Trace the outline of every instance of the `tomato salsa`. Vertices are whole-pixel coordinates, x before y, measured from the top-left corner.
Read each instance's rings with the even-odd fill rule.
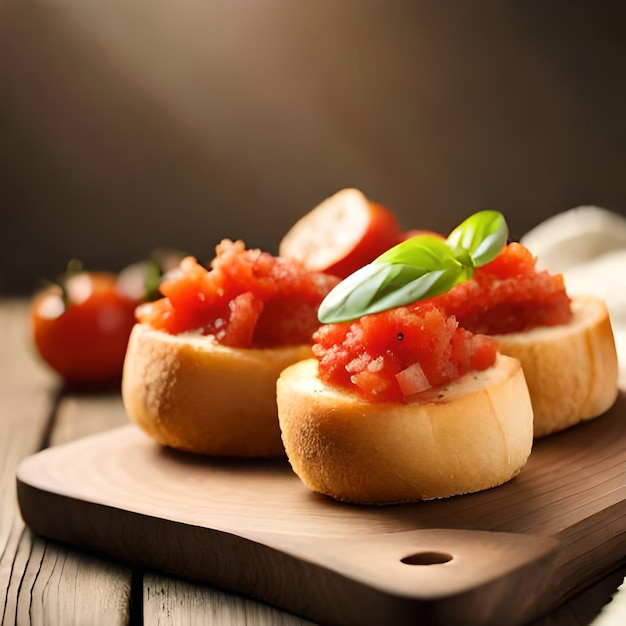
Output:
[[[518,243],[511,243],[492,261],[476,270],[472,279],[455,287],[449,292],[432,300],[450,315],[454,315],[461,326],[473,332],[492,335],[524,331],[540,326],[551,326],[568,323],[571,319],[571,301],[566,291],[562,275],[537,270],[535,258],[526,247]]]
[[[497,350],[496,341],[486,336],[473,334],[459,326],[454,318],[446,315],[432,303],[420,302],[411,305],[361,317],[356,321],[322,326],[315,335],[314,353],[320,362],[320,377],[328,383],[355,389],[366,400],[374,402],[399,402],[412,395],[455,380],[471,370],[484,370],[494,363]]]
[[[474,277],[443,295],[409,305],[362,317],[355,321],[322,326],[315,335],[314,353],[320,362],[319,375],[326,382],[356,391],[361,397],[372,402],[402,402],[411,396],[440,385],[452,382],[468,372],[484,370],[493,364],[497,355],[497,342],[489,335],[527,330],[534,327],[567,323],[571,318],[570,300],[566,293],[562,276],[536,270],[536,260],[524,246],[513,242],[507,246],[496,259],[475,271]]]
[[[339,282],[337,278],[321,273],[312,272],[297,262],[273,256],[257,249],[247,249],[242,241],[223,240],[216,248],[216,255],[208,270],[192,257],[185,257],[177,269],[167,275],[159,287],[164,298],[139,306],[136,313],[139,322],[146,323],[171,334],[190,332],[213,336],[222,345],[239,348],[265,348],[312,343],[312,335],[319,326],[316,312],[324,296]]]

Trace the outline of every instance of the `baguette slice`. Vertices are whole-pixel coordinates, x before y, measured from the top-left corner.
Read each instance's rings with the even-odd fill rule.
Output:
[[[609,314],[604,300],[594,297],[574,296],[572,300],[573,319],[568,324],[557,326],[536,328],[529,331],[495,336],[500,352],[518,359],[522,364],[532,401],[534,416],[534,437],[540,437],[559,431],[583,421],[597,417],[609,409],[616,400],[618,392],[618,359]]]
[[[299,360],[312,357],[311,347],[307,345],[264,350],[225,348],[210,337],[187,334],[175,336],[152,328],[144,324],[137,324],[131,333],[126,355],[122,383],[122,396],[127,413],[146,433],[163,445],[185,451],[216,456],[251,457],[285,456],[278,424],[275,388],[278,376],[285,367]]]
[[[326,384],[318,378],[318,360],[310,359],[288,367],[277,381],[278,412],[283,441],[292,468],[304,483],[313,490],[339,500],[362,504],[386,504],[444,497],[483,490],[502,484],[517,475],[526,463],[531,451],[533,435],[533,420],[531,404],[522,369],[517,359],[498,355],[495,365],[484,371],[470,373],[452,384],[429,390],[407,404],[369,403],[350,392]]]

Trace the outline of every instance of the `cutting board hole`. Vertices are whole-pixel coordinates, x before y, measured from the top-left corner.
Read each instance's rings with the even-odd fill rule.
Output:
[[[452,560],[453,556],[447,553],[439,552],[419,552],[400,559],[402,563],[410,565],[430,565],[446,563]]]

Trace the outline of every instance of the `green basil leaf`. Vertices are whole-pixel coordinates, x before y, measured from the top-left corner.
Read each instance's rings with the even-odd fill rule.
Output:
[[[451,263],[446,266],[436,270],[424,271],[414,267],[402,264],[393,264],[393,278],[378,291],[376,299],[369,307],[367,313],[381,312],[388,309],[411,304],[417,301],[426,299],[447,292],[460,281],[466,278],[466,273],[468,269],[457,263]]]
[[[318,319],[323,323],[334,323],[352,320],[362,315],[375,299],[377,293],[384,285],[393,266],[387,263],[375,264],[371,263],[361,268],[336,285],[325,297],[318,310]]]
[[[388,309],[406,305],[447,292],[459,283],[470,279],[476,267],[486,264],[498,255],[506,243],[508,236],[508,228],[501,213],[493,211],[483,211],[473,215],[454,230],[446,240],[432,235],[422,235],[407,240],[395,246],[339,283],[325,298],[319,307],[318,316],[321,323],[336,323],[350,321],[364,315],[381,312]]]
[[[465,250],[471,257],[476,267],[480,267],[494,259],[500,252],[506,243],[508,236],[508,228],[502,213],[495,211],[481,211],[471,216],[451,232],[446,241],[453,250],[457,250],[462,254]]]
[[[433,270],[441,268],[443,262],[450,260],[454,260],[455,256],[453,251],[444,239],[431,235],[421,235],[406,240],[388,250],[373,261],[375,263],[385,262],[392,263],[400,263],[408,265],[414,265],[423,269],[428,269]]]
[[[374,262],[358,270],[336,286],[325,298],[319,308],[318,317],[321,323],[335,323],[349,321],[367,314],[377,313],[388,309],[407,305],[449,291],[453,286],[466,277],[467,269],[452,259],[445,267],[440,265],[438,269],[430,270],[400,263]]]

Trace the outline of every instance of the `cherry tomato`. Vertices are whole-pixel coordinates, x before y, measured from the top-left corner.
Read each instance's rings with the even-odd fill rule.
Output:
[[[31,325],[35,344],[42,358],[70,384],[83,385],[109,383],[121,378],[127,343],[130,332],[136,320],[134,313],[137,301],[119,291],[117,287],[117,276],[113,273],[80,271],[62,280],[60,284],[47,287],[34,296],[30,313]]]
[[[280,242],[279,255],[300,261],[310,270],[329,273],[342,279],[370,262],[399,241],[400,231],[396,218],[390,211],[381,205],[370,201],[357,189],[343,189],[327,199],[295,223]]]

